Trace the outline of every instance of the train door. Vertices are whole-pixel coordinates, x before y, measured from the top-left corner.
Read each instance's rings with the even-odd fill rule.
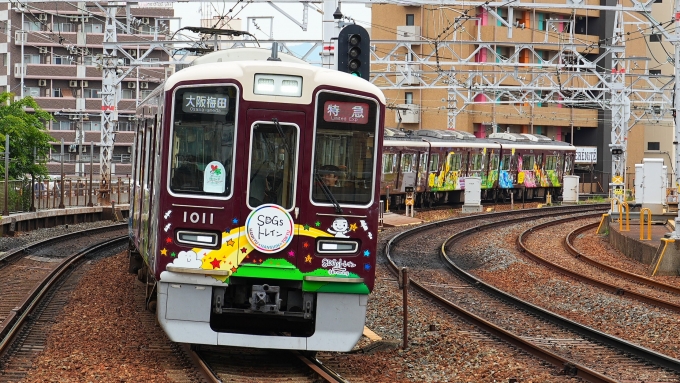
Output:
[[[416,178],[417,174],[416,172],[417,162],[416,164],[417,156],[415,153],[401,153],[400,167],[401,181],[399,187],[399,192],[405,192],[405,187],[416,187]]]
[[[305,113],[301,112],[252,109],[247,110],[245,139],[249,149],[244,162],[240,164],[242,171],[248,177],[241,177],[242,186],[241,201],[234,202],[242,207],[239,221],[245,225],[248,237],[239,236],[239,248],[252,247],[253,251],[243,263],[264,262],[270,257],[281,258],[277,253],[281,251],[289,251],[295,254],[298,247],[294,226],[301,208],[300,195],[306,195],[306,184],[297,180],[302,172],[300,168],[305,161],[304,145],[302,132],[306,129]]]

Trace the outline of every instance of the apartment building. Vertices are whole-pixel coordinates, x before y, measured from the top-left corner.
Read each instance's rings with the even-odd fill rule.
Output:
[[[55,120],[47,128],[55,140],[48,164],[49,173],[56,175],[61,173],[61,140],[64,140],[64,170],[67,175],[89,175],[91,159],[94,164],[95,178],[99,171],[100,152],[97,144],[101,141],[101,104],[102,72],[98,63],[103,50],[104,31],[106,18],[104,11],[93,3],[79,2],[59,2],[29,3],[23,6],[15,2],[0,4],[0,89],[13,92],[19,98],[22,94],[22,79],[24,96],[32,96],[43,109],[51,113]],[[151,64],[137,67],[120,83],[121,97],[118,103],[118,121],[115,134],[115,144],[112,156],[112,177],[125,177],[132,172],[131,160],[134,135],[133,130],[135,110],[138,101],[142,100],[169,75],[165,66],[151,63],[170,60],[164,51],[157,49],[143,60]],[[138,57],[149,48],[148,41],[168,39],[168,19],[174,16],[173,8],[131,6],[128,11],[124,5],[117,9],[116,20],[120,23],[117,33],[117,41],[126,44],[122,47],[133,57]],[[130,65],[130,59],[119,54],[119,69],[126,70]],[[83,146],[75,147],[78,129],[84,132]],[[132,33],[126,33],[120,25],[128,26],[128,19]],[[94,142],[94,151],[90,152],[90,142]]]
[[[611,139],[611,110],[601,110],[596,103],[587,102],[588,97],[568,97],[582,101],[569,104],[555,90],[564,95],[578,95],[577,91],[597,82],[599,77],[579,68],[576,52],[592,62],[603,53],[603,47],[612,44],[614,12],[577,9],[571,8],[562,1],[545,0],[545,4],[563,4],[562,8],[538,9],[513,8],[511,13],[506,7],[492,8],[430,5],[422,6],[372,5],[372,39],[378,57],[391,54],[401,63],[394,66],[384,64],[372,65],[372,72],[394,73],[392,81],[400,84],[399,89],[376,80],[377,86],[384,86],[388,104],[387,126],[410,130],[425,129],[456,129],[472,133],[482,138],[496,131],[540,134],[579,146],[595,146],[598,150],[597,162],[591,166],[592,174],[598,175],[603,189],[607,191],[612,164],[609,146]],[[646,60],[658,39],[651,29],[644,25],[645,18],[626,14],[626,56],[639,58],[627,62],[626,86],[644,86],[634,80],[641,75],[673,74],[673,67]],[[632,185],[633,166],[649,154],[647,148],[655,148],[659,152],[671,152],[673,137],[667,114],[666,122],[648,121],[639,122],[628,132],[627,184]],[[655,11],[662,15],[672,14],[672,1],[660,0],[654,4]],[[531,102],[523,97],[522,83],[542,87]],[[437,83],[434,78],[439,78],[439,85],[448,82],[459,87],[458,94],[443,87],[422,87],[422,83]],[[659,107],[634,100],[632,107],[649,109],[650,114],[659,112]],[[601,74],[611,73],[611,60],[607,58],[597,63]],[[488,87],[475,93],[475,87],[496,84],[512,90],[495,92]],[[616,5],[616,1],[583,0],[590,5]],[[565,65],[559,70],[542,68],[545,63]],[[460,86],[467,89],[468,100],[461,96]],[[397,48],[383,40],[398,40]],[[672,167],[671,157],[665,156],[669,171]],[[456,66],[445,66],[447,62],[458,62]],[[510,34],[506,23],[513,26]],[[453,109],[457,115],[452,119]]]

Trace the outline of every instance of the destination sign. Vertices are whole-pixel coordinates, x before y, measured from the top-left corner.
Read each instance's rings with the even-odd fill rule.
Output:
[[[229,104],[227,96],[222,94],[185,92],[183,94],[182,111],[188,113],[216,114],[227,115]]]
[[[324,105],[324,120],[327,122],[350,123],[357,124],[366,124],[368,121],[368,114],[369,108],[368,104],[364,103],[330,101],[326,101]]]

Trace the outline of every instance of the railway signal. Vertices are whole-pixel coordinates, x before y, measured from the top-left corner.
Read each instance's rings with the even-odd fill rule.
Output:
[[[360,77],[368,81],[370,74],[370,38],[367,31],[363,27],[353,24],[347,26],[340,31],[338,38],[338,48],[337,52],[338,60],[338,70]]]

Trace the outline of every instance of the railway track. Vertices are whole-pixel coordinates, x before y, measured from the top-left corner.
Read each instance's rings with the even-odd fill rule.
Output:
[[[310,354],[293,351],[258,349],[234,347],[199,346],[195,345],[191,349],[192,358],[195,364],[211,383],[230,382],[272,382],[315,383],[319,382],[342,383],[346,382],[341,376]]]
[[[31,361],[43,348],[49,332],[48,328],[68,300],[70,294],[79,279],[86,271],[83,267],[87,260],[106,255],[117,249],[122,249],[126,244],[127,225],[115,225],[73,233],[49,239],[15,249],[0,256],[0,289],[3,293],[0,299],[0,369],[2,373],[0,381],[19,381],[30,367]]]
[[[572,244],[575,237],[587,230],[593,229],[597,226],[598,222],[585,225],[568,233],[562,241],[564,252],[552,252],[549,259],[540,255],[536,245],[541,242],[553,227],[567,223],[572,219],[562,219],[540,224],[523,232],[517,239],[517,245],[524,254],[547,267],[582,282],[587,283],[619,296],[623,296],[680,313],[680,288],[616,268],[597,261],[578,251]],[[533,246],[528,245],[533,240]]]
[[[422,246],[424,237],[432,241],[432,228],[442,229],[454,225],[456,220],[425,226],[393,238],[387,246],[386,253],[395,272],[402,266],[409,265],[412,284],[427,296],[489,333],[558,367],[562,374],[574,376],[595,382],[610,382],[624,380],[670,382],[679,379],[680,362],[674,359],[581,325],[509,295],[485,283],[456,265],[449,253],[451,248],[460,247],[459,241],[466,236],[480,233],[485,227],[466,222],[467,228],[445,241],[441,248],[443,259],[417,259],[408,255],[409,242],[412,246]],[[474,217],[485,223],[488,229],[501,222],[505,225],[512,225],[527,219],[518,215],[515,219],[505,220],[479,216]],[[536,213],[534,219],[558,214],[570,214],[566,209],[562,211]],[[457,230],[466,225],[455,225]]]

